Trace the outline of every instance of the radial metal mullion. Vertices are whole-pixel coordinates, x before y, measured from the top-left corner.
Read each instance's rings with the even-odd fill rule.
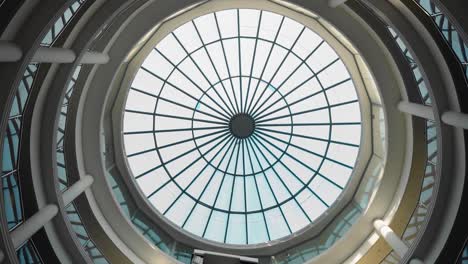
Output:
[[[235,113],[235,107],[231,99],[221,78],[217,69],[215,66],[211,56],[209,52],[208,51],[207,46],[204,42],[198,29],[195,22],[192,19],[192,23],[202,44],[203,47],[207,55],[214,70],[225,93],[232,108],[233,109],[229,108],[229,107],[222,97],[220,97],[220,98],[229,110],[229,111],[233,116]],[[214,87],[213,85],[213,89],[215,89]]]
[[[221,129],[225,127],[223,126],[218,126],[214,127],[207,127],[191,128],[171,129],[156,130],[138,131],[125,132],[122,134],[127,135],[141,134],[156,133],[164,133],[179,132],[197,130],[208,130]]]
[[[224,144],[211,158],[210,161],[205,164],[205,165],[190,182],[181,192],[178,196],[164,212],[163,215],[165,215],[180,198],[183,194],[187,193],[187,191],[192,185],[206,169],[209,165],[209,164],[215,160],[215,159],[230,142],[232,143],[234,139],[230,138]],[[201,193],[197,200],[198,201],[194,201],[194,208],[200,198],[203,193]],[[216,172],[216,170],[214,170],[214,171],[210,179],[211,179]],[[225,152],[222,159],[225,157],[226,153]],[[206,184],[204,189],[206,189],[207,184]],[[230,146],[233,144],[229,145]]]
[[[160,149],[159,150],[169,147],[185,143],[195,140],[200,139],[211,136],[221,133],[226,132],[228,132],[228,129],[223,129],[225,130],[221,130],[213,132],[199,136],[195,137],[190,137],[190,138],[179,141],[161,146],[141,151],[127,155],[128,158],[139,155],[147,153],[153,151]]]
[[[276,204],[279,204],[279,202],[273,190],[266,174],[256,152],[253,147],[253,143],[258,149],[258,147],[254,141],[250,140],[249,143],[253,151],[255,157],[257,161],[268,185],[273,197],[275,200]],[[284,220],[287,226],[290,233],[292,233],[292,231],[287,220],[281,207],[282,206],[278,206],[278,210],[279,209]]]
[[[267,132],[275,133],[280,134],[291,136],[304,138],[314,140],[325,142],[327,142],[344,145],[352,147],[359,147],[359,145],[357,144],[348,143],[340,141],[333,140],[320,138],[316,137],[303,135],[294,133],[290,133],[282,131],[275,130],[264,128],[258,127],[257,129]]]
[[[226,243],[227,235],[228,231],[229,223],[231,212],[233,196],[235,185],[236,180],[237,176],[234,176],[237,174],[237,170],[239,162],[239,158],[241,141],[239,141],[235,144],[237,144],[237,150],[234,173],[232,186],[231,189],[231,193],[229,205],[228,210],[229,211],[227,220],[226,225],[225,233],[224,238],[224,243]]]
[[[313,93],[307,96],[301,98],[297,100],[286,105],[264,114],[260,116],[259,115],[263,113],[278,102],[282,100],[282,98],[280,98],[272,104],[257,114],[254,118],[258,120],[260,120],[267,116],[297,104],[311,98],[315,96],[323,93],[327,91],[351,80],[351,78],[348,78],[321,90]],[[287,94],[282,97],[287,97],[290,93]]]
[[[304,65],[307,65],[307,61],[325,42],[323,39],[304,59],[298,58],[302,61],[301,62],[293,71],[277,88],[277,90],[281,89],[286,82]],[[256,117],[267,109],[268,109],[279,101],[279,100],[266,107],[259,113],[254,112],[253,111],[252,116]],[[265,101],[265,104],[272,96],[271,94]],[[314,77],[318,74],[315,73],[310,69],[313,74],[312,77]],[[298,89],[301,86],[299,86],[292,90]],[[258,111],[260,108],[256,110]]]
[[[310,113],[326,109],[330,109],[332,108],[350,104],[356,103],[359,101],[356,99],[354,100],[353,100],[336,104],[332,105],[325,106],[297,112],[285,115],[274,117],[267,119],[260,120],[256,121],[259,123],[263,123],[266,122],[294,116]]]
[[[277,177],[286,189],[287,190],[289,194],[297,204],[298,206],[306,217],[308,219],[309,223],[312,222],[312,221],[299,203],[296,198],[296,195],[293,194],[289,188],[285,183],[282,178],[271,163],[266,158],[264,153],[260,149],[256,143],[257,148],[258,148],[270,167],[271,167],[273,171]],[[253,142],[257,141],[260,144],[266,149],[268,153],[270,153],[273,157],[278,158],[276,155],[274,155],[272,151],[265,147],[265,145],[254,136],[253,137]],[[300,180],[295,174],[293,174],[303,185],[304,187],[308,187],[305,183]],[[281,161],[281,160],[278,159],[280,163],[284,166]]]
[[[331,206],[323,200],[314,190],[312,190],[308,184],[315,178],[315,174],[307,184],[300,179],[293,171],[280,160],[279,159],[280,164],[294,176],[303,186],[303,188],[301,188],[301,190],[305,188],[306,188],[324,204],[327,208]],[[277,156],[272,153],[272,151],[267,148],[258,138],[254,136],[253,138],[260,144],[272,155],[276,157]],[[296,198],[294,198],[299,207],[300,207],[310,222],[312,222],[312,221],[305,212],[297,201]],[[269,140],[263,139],[261,139],[270,144],[272,144]],[[318,172],[317,175],[319,175]]]
[[[197,102],[199,101],[199,100],[190,94],[186,92],[182,89],[168,81],[162,78],[153,72],[146,68],[142,66],[141,68],[150,74],[163,82],[168,84],[180,92],[193,99]],[[200,103],[206,106],[212,110],[213,111],[219,114],[225,118],[229,120],[229,116],[228,116],[209,105],[205,103],[202,101],[198,102]],[[204,92],[200,87],[199,89],[200,91],[204,93]],[[213,99],[207,95],[209,99],[210,98],[213,102]]]
[[[237,113],[240,113],[239,102],[238,104],[237,97],[235,91],[233,82],[232,81],[232,77],[229,65],[226,54],[226,52],[223,41],[220,28],[219,25],[218,19],[216,13],[214,13],[215,22],[220,40],[220,43],[222,48],[224,59],[226,66],[230,82],[232,90],[237,111]],[[238,74],[241,75],[241,73]]]
[[[135,110],[127,109],[125,109],[125,112],[138,114],[155,116],[160,117],[164,117],[168,118],[185,120],[192,121],[198,121],[198,122],[214,124],[223,125],[227,127],[227,126],[226,122],[221,122],[206,120],[194,118],[185,117],[172,115],[162,114],[148,112]]]
[[[200,87],[200,85],[191,78],[175,64],[166,57],[161,51],[156,48],[153,48],[180,73],[197,88],[198,88],[198,90],[204,94],[224,112],[223,117],[224,115],[227,119],[230,114],[226,109],[215,100]],[[199,66],[188,52],[173,32],[172,34],[179,44],[183,49],[186,54],[204,77],[210,86],[212,86],[211,82],[208,79],[201,69],[200,70]],[[163,81],[169,83],[168,79]],[[213,90],[217,93],[216,89]],[[175,85],[170,84],[173,86]]]
[[[259,36],[261,24],[263,12],[264,11],[260,10],[259,18],[257,26],[257,30],[256,34],[255,41],[254,49],[252,57],[251,67],[250,71],[248,84],[247,91],[245,98],[245,103],[244,105],[246,108],[248,100],[250,92],[250,89],[253,72],[254,67],[255,63],[256,54],[258,45]]]
[[[340,165],[347,168],[352,169],[353,169],[353,167],[338,161],[322,155],[313,151],[306,149],[305,148],[292,143],[289,143],[281,139],[273,137],[274,136],[269,135],[266,133],[259,131],[259,133],[264,135],[268,137],[283,143],[285,144],[289,144],[289,145],[301,150],[307,153],[314,155],[318,157],[323,158]]]
[[[184,173],[187,169],[191,167],[200,160],[203,158],[200,156],[182,169],[181,171],[172,177],[149,195],[147,197],[148,199],[158,192],[168,184],[173,181],[177,186],[179,186],[175,181],[175,179]],[[216,144],[212,147],[206,152],[207,154],[212,151],[216,148],[218,144],[220,144],[226,140],[230,141],[229,140],[229,136],[227,136],[224,138],[217,144]],[[158,166],[159,168],[164,166],[171,162],[172,160],[169,161],[164,163]],[[154,169],[151,169],[151,171],[157,170],[158,168]],[[177,157],[179,158],[182,156],[180,155]]]
[[[305,80],[295,87],[285,94],[284,93],[283,97],[286,97],[295,91],[300,88],[304,85],[311,80],[315,78],[322,72],[331,66],[338,61],[339,61],[339,58],[338,58],[334,60],[317,72],[314,73]],[[265,110],[268,109],[274,105],[282,99],[279,99],[267,107],[266,106]],[[277,90],[279,89],[281,88],[277,88]]]
[[[256,126],[265,127],[278,127],[303,126],[330,126],[328,125],[340,126],[345,125],[343,126],[354,125],[361,125],[361,122],[323,122],[319,123],[304,123],[284,124],[256,124]]]
[[[245,161],[245,139],[241,140],[242,146],[242,160],[243,166],[244,184],[244,212],[245,222],[246,240],[246,244],[249,244],[248,235],[248,228],[247,209],[247,202],[246,185],[246,181],[245,174],[246,176]]]
[[[231,147],[235,146],[235,138],[231,138],[228,142],[230,141],[229,145],[227,149],[224,153],[217,166],[221,166],[222,163],[229,152],[231,148]],[[217,171],[216,169],[215,169],[210,177],[210,178],[206,184],[205,185],[202,191],[199,196],[198,195],[197,201],[201,200],[201,198],[210,184],[211,184],[213,178]],[[186,218],[184,222],[181,227],[183,228],[190,217],[195,208],[197,204],[198,203],[194,203],[194,205],[190,211],[189,215]],[[206,163],[208,164],[204,167],[208,166],[209,163]],[[209,162],[211,162],[215,159],[213,159]]]
[[[268,55],[259,78],[259,80],[261,80],[264,74],[267,67],[272,53],[277,41],[277,39],[282,28],[285,18],[284,16],[283,16],[277,31],[274,39],[272,43],[271,42],[271,47]],[[261,82],[258,82],[255,89],[247,108],[246,107],[246,112],[249,113],[250,113],[250,108],[252,104],[259,87],[260,83]]]
[[[283,66],[285,61],[286,61],[289,56],[297,43],[302,35],[306,28],[304,25],[301,31],[296,38],[291,47],[287,49],[287,53],[286,54],[279,65],[270,79],[267,84],[267,87],[271,86],[271,83],[278,73]],[[264,89],[258,98],[249,113],[253,116],[258,109],[256,109],[257,104],[259,103],[265,93],[267,89]],[[275,93],[273,93],[266,99],[268,100]],[[262,105],[258,106],[261,107],[261,106]]]
[[[235,152],[235,148],[233,148],[229,159],[226,165],[225,171],[224,171],[222,180],[221,181],[220,186],[215,197],[215,199],[213,203],[213,208],[214,208],[216,204],[220,193],[225,179],[227,173],[226,172],[228,169],[230,165]],[[205,226],[204,231],[202,235],[202,237],[205,237],[206,231],[211,219],[212,214],[214,210],[215,209],[212,209],[209,216]],[[233,144],[237,144],[239,141],[239,139],[235,139],[235,143]],[[226,225],[228,224],[227,222]]]
[[[313,172],[316,173],[323,178],[341,190],[344,188],[334,182],[330,179],[322,174],[317,170],[314,169],[308,165],[301,161],[295,157],[286,152],[285,153],[285,154],[303,166],[307,168]],[[258,134],[257,136],[261,138],[265,141],[267,142],[274,147],[278,149],[278,147],[274,144],[267,140],[265,138]],[[327,157],[317,154],[318,156],[331,161],[335,161],[332,159],[327,159]],[[297,148],[300,147],[292,144],[289,145],[294,146]],[[274,139],[276,138],[271,137]],[[280,139],[275,139],[278,140]]]
[[[196,150],[210,143],[212,143],[221,138],[224,136],[225,137],[221,142],[225,140],[225,139],[229,137],[229,133],[227,132],[223,134],[210,141],[204,143],[197,147],[197,146],[173,158],[165,162],[163,162],[159,165],[149,170],[148,170],[137,176],[135,176],[135,179],[137,179],[145,175],[162,167]],[[205,153],[209,153],[214,147],[208,151]],[[200,156],[197,160],[201,159],[202,157]]]
[[[268,225],[266,219],[265,212],[260,194],[256,177],[254,176],[253,178],[254,180],[257,194],[260,204],[261,211],[263,218],[268,237],[268,240],[271,240],[271,237],[269,231]],[[248,145],[247,145],[249,161],[250,161],[252,173],[254,172],[254,169],[252,159]],[[246,140],[250,143],[251,138]],[[252,150],[253,152],[253,149]]]
[[[156,99],[171,103],[172,104],[194,111],[198,112],[203,114],[214,118],[225,122],[229,122],[229,120],[227,119],[223,119],[222,117],[216,116],[212,114],[207,113],[196,108],[193,108],[188,106],[160,96],[149,93],[133,87],[130,88],[130,89],[149,96],[156,98]],[[193,99],[197,102],[199,101],[194,98],[191,99]]]
[[[240,26],[240,12],[238,8],[237,10],[237,19],[238,39],[238,52],[239,66],[239,76],[242,76],[242,65],[241,46]],[[243,110],[243,89],[242,78],[239,78],[239,82],[240,98],[240,111],[242,114]]]

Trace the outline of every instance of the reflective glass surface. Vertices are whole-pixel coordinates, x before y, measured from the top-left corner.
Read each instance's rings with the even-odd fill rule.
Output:
[[[430,0],[415,0],[426,12],[430,16],[441,33],[458,59],[462,67],[465,74],[465,77],[468,81],[468,46],[463,39],[453,24],[450,20],[448,16],[441,11],[434,1]]]
[[[65,209],[67,216],[70,221],[71,226],[77,237],[81,245],[87,253],[90,258],[94,264],[107,264],[109,263],[95,244],[92,239],[89,235],[87,230],[83,223],[74,203],[70,203]]]
[[[192,233],[207,239],[230,244],[256,244],[284,237],[297,231],[312,223],[336,201],[350,178],[359,150],[361,127],[360,107],[353,82],[345,66],[335,51],[316,33],[292,19],[266,11],[245,9],[231,9],[201,16],[177,28],[156,45],[142,64],[133,81],[126,101],[123,125],[123,139],[129,167],[142,192],[159,212],[175,224]]]
[[[457,264],[468,264],[468,243],[466,242],[465,241],[465,246],[457,262]]]
[[[43,263],[32,240],[29,240],[22,246],[17,250],[18,263],[23,264],[41,264]]]

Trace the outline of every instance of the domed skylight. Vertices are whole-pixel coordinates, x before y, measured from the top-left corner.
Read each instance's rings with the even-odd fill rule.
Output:
[[[312,223],[334,203],[349,181],[359,150],[361,127],[360,108],[354,85],[346,68],[336,53],[321,37],[305,26],[284,16],[261,10],[233,9],[208,14],[197,18],[179,27],[158,43],[145,60],[136,75],[127,98],[123,125],[125,149],[130,170],[142,192],[162,215],[188,232],[213,241],[231,244],[256,244],[288,236]]]

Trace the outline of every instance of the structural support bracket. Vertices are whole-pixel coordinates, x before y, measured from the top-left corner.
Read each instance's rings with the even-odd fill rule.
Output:
[[[432,107],[420,104],[403,101],[398,104],[398,109],[402,112],[410,114],[416,116],[424,118],[430,120],[434,120],[434,115]]]
[[[408,250],[408,246],[401,240],[387,224],[378,218],[377,220],[375,220],[373,224],[376,231],[390,246],[394,251],[396,254],[402,258],[404,257]]]
[[[65,207],[81,194],[92,184],[94,180],[92,176],[86,176],[82,178],[68,189],[64,192],[62,196]]]
[[[21,225],[16,229],[11,232],[11,237],[14,247],[17,248],[23,244],[33,235],[48,223],[52,218],[56,216],[58,212],[58,208],[56,205],[50,204],[39,210],[38,212],[28,219]]]

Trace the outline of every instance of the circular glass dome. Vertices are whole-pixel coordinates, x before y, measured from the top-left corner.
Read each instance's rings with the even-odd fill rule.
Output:
[[[345,66],[335,51],[319,36],[307,27],[287,17],[266,11],[247,9],[230,9],[201,16],[179,27],[161,40],[148,55],[135,76],[126,100],[123,124],[123,139],[129,168],[138,186],[157,211],[186,231],[209,240],[231,244],[254,244],[266,242],[287,236],[311,224],[332,206],[347,185],[359,152],[361,129],[361,116],[359,102],[353,82]]]

